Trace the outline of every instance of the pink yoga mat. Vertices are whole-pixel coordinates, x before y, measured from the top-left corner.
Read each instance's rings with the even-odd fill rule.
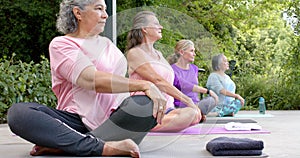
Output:
[[[148,136],[164,136],[181,135],[198,135],[215,134],[269,134],[270,132],[271,131],[263,130],[249,130],[229,131],[227,130],[223,127],[202,128],[200,128],[202,127],[190,127],[182,131],[178,132],[171,133],[161,132],[150,132],[149,131]]]

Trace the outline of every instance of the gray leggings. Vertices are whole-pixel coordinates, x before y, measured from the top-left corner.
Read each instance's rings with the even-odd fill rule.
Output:
[[[156,125],[156,119],[152,116],[153,102],[146,96],[133,96],[124,100],[117,110],[113,112],[109,119],[93,131],[89,131],[82,122],[79,115],[59,110],[35,103],[18,103],[11,106],[8,112],[8,124],[12,132],[26,140],[37,145],[52,148],[60,149],[71,155],[84,156],[101,156],[103,149],[104,141],[115,141],[127,139],[131,139],[138,144],[140,143],[147,133],[149,131]]]
[[[214,107],[216,107],[216,105],[215,101],[213,97],[206,97],[202,99],[201,99],[199,103],[198,104],[199,107],[202,113],[202,114],[206,115],[210,112],[211,112]]]

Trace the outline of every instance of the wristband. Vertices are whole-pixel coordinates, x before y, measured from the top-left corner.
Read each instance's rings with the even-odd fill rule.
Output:
[[[208,90],[207,88],[207,94],[211,93],[210,92],[209,88]]]

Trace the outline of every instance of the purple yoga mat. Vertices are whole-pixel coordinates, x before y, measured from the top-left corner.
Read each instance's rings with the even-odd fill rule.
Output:
[[[181,135],[199,135],[216,134],[270,134],[270,131],[264,130],[242,130],[236,131],[238,130],[233,131],[229,131],[227,130],[223,127],[202,128],[200,128],[202,127],[190,127],[186,129],[179,132],[168,133],[166,132],[150,132],[149,131],[148,136],[164,136]]]

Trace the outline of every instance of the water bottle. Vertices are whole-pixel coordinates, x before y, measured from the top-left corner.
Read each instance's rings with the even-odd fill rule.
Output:
[[[259,100],[259,113],[261,114],[265,114],[266,108],[265,103],[265,99],[262,97],[260,97]]]

